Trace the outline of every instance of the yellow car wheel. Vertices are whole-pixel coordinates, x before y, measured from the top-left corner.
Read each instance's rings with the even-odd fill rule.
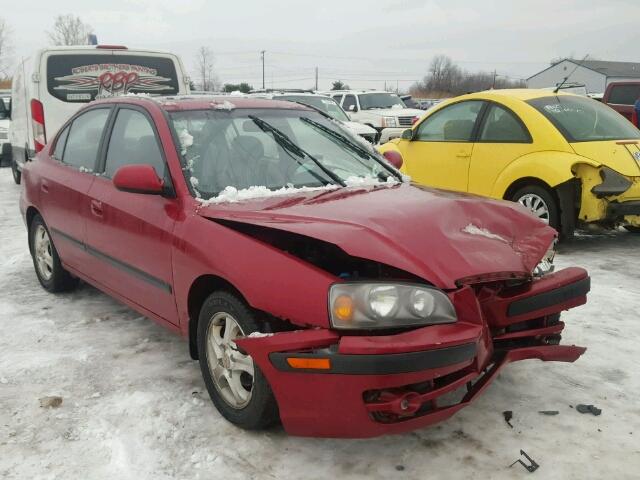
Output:
[[[532,184],[520,188],[513,194],[511,200],[521,204],[530,210],[538,218],[542,221],[548,224],[560,232],[560,226],[558,202],[552,192],[545,188],[539,185]]]

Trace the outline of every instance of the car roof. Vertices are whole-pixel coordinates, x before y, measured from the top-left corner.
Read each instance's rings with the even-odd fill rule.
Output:
[[[555,95],[572,95],[572,94],[560,91],[555,94],[552,90],[536,89],[497,89],[493,90],[487,90],[467,95],[468,98],[476,97],[500,99],[502,97],[509,97],[524,101]]]
[[[239,96],[203,95],[155,96],[130,94],[127,95],[98,100],[91,103],[130,103],[144,105],[154,104],[167,111],[182,111],[216,109],[224,110],[243,109],[280,109],[314,111],[312,109],[303,105],[286,101],[282,101],[257,97]]]

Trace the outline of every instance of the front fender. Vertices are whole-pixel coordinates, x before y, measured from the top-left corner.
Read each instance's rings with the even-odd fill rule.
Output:
[[[543,151],[525,155],[511,162],[498,176],[494,184],[491,196],[495,198],[504,198],[510,186],[524,178],[535,178],[544,182],[551,187],[554,188],[574,178],[574,166],[578,164],[586,164],[594,166],[600,165],[593,160],[570,153],[555,151]]]

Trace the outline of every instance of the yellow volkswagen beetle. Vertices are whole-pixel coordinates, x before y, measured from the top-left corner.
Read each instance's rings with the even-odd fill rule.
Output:
[[[462,191],[519,202],[529,208],[542,220],[552,225],[565,237],[570,237],[578,223],[596,223],[606,226],[624,225],[629,231],[640,232],[640,131],[626,119],[607,106],[588,98],[545,90],[521,89],[517,90],[494,90],[461,96],[439,104],[400,137],[380,147],[380,152],[399,151],[403,159],[402,170],[418,182],[429,186]]]

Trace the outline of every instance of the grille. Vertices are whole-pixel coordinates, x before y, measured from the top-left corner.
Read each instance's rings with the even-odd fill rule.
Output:
[[[413,118],[415,117],[411,116],[407,116],[409,117],[398,117],[398,125],[401,126],[406,127],[410,127],[412,126]]]

